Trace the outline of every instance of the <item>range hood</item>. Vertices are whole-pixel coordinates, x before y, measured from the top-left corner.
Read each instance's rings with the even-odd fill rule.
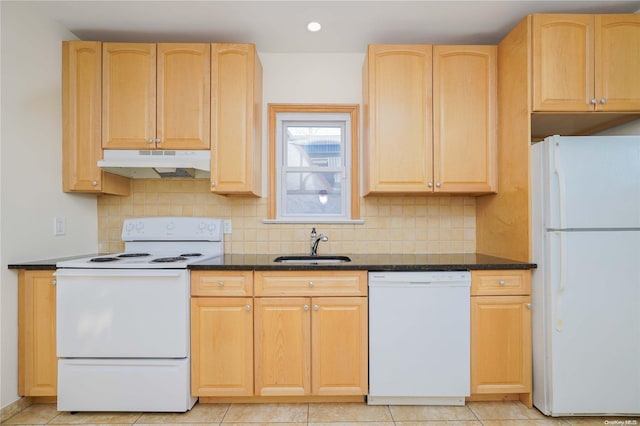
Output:
[[[105,171],[131,178],[210,178],[210,150],[103,150],[103,159],[98,161],[97,165]]]

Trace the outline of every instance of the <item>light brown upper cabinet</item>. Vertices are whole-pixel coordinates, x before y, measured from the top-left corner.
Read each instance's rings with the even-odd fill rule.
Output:
[[[640,110],[640,18],[638,14],[609,15],[545,14],[535,14],[533,18],[532,32],[533,72],[533,111],[558,111],[577,112],[604,111],[619,112]]]
[[[261,119],[262,103],[262,66],[253,44],[221,44],[212,44],[211,67],[211,94],[212,98],[211,119],[212,136],[211,151],[211,191],[220,194],[233,194],[260,195],[261,189],[262,148],[261,143],[262,123]]]
[[[451,193],[489,193],[497,191],[497,131],[496,127],[497,113],[497,46],[434,46],[433,76],[434,134],[433,142],[435,191]]]
[[[81,192],[103,194],[128,195],[130,190],[129,179],[103,171],[96,164],[102,158],[101,135],[101,103],[102,43],[89,41],[65,41],[62,45],[62,84],[63,144],[63,191],[68,192]]]
[[[107,149],[209,149],[210,145],[210,44],[161,43],[157,44],[139,43],[103,43],[102,114],[102,148]]]
[[[496,46],[374,45],[370,45],[363,69],[364,139],[364,170],[363,195],[387,193],[490,193],[496,191]]]

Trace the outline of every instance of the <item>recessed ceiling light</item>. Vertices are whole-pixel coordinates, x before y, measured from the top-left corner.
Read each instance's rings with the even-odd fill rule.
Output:
[[[320,23],[313,21],[311,22],[309,22],[307,26],[308,31],[312,32],[316,32],[320,31],[322,27]]]

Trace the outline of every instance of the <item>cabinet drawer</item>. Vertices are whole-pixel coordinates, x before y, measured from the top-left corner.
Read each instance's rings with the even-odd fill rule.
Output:
[[[231,296],[253,296],[253,271],[191,271],[190,279],[191,283],[191,296],[222,296],[226,297]]]
[[[531,293],[531,271],[527,270],[490,270],[488,271],[471,271],[472,282],[471,287],[471,296],[482,295],[527,295]]]
[[[255,296],[261,296],[367,296],[367,271],[255,271]]]

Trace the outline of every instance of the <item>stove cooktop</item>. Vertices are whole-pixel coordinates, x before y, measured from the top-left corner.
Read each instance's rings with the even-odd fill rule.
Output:
[[[182,269],[193,263],[205,260],[210,260],[218,257],[222,258],[221,254],[189,252],[181,253],[164,253],[160,254],[123,252],[119,253],[62,261],[57,263],[57,268],[82,268],[105,269],[133,269],[137,268],[146,269],[162,269],[167,268]]]
[[[190,264],[219,257],[222,259],[224,248],[224,240],[222,230],[222,219],[190,217],[153,217],[149,218],[137,218],[124,220],[122,236],[124,244],[124,252],[57,262],[57,268],[128,269],[184,269]]]

